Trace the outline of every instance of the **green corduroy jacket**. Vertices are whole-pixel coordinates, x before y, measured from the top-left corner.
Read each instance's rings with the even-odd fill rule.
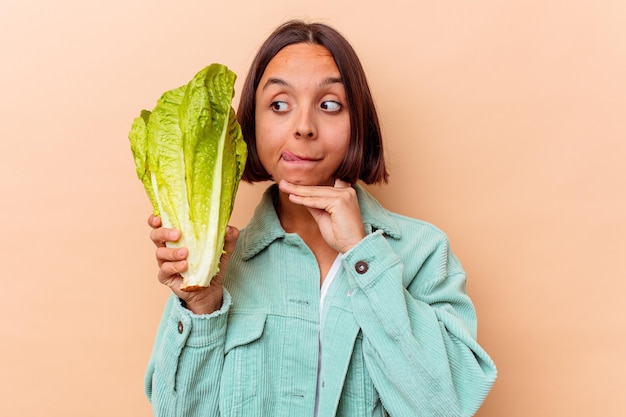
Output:
[[[355,185],[366,231],[369,235],[342,257],[342,267],[329,287],[320,320],[319,269],[313,254],[298,235],[284,232],[272,205],[275,184],[267,190],[247,227],[242,230],[224,280],[224,300],[221,310],[205,316],[193,315],[172,294],[165,308],[146,375],[145,388],[156,416],[205,417],[309,417],[315,414],[316,403],[318,417],[364,417],[469,416],[475,414],[496,379],[496,366],[476,341],[476,317],[473,305],[465,290],[466,277],[459,262],[450,250],[447,236],[430,224],[389,212],[359,185]]]

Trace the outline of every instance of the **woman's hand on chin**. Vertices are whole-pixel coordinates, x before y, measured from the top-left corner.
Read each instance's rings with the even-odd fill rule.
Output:
[[[289,195],[289,199],[292,203],[301,205],[307,208],[317,223],[321,233],[328,245],[341,253],[348,251],[365,237],[365,232],[357,199],[356,192],[348,182],[337,179],[333,186],[312,186],[298,185],[282,180],[278,184],[281,191]]]

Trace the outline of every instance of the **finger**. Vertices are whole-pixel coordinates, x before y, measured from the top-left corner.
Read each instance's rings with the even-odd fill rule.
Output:
[[[325,196],[318,196],[314,195],[310,196],[306,196],[293,194],[289,194],[289,199],[292,203],[304,206],[310,209],[317,209],[325,211],[332,205],[333,201],[332,199]]]
[[[163,275],[159,274],[158,277],[159,282],[169,287],[178,295],[178,291],[182,285],[183,279],[182,275],[178,274],[170,275]]]
[[[159,268],[158,277],[159,281],[166,284],[173,279],[178,278],[182,272],[185,272],[188,268],[188,264],[186,260],[174,262],[164,262],[162,266]]]
[[[231,226],[227,226],[226,234],[224,242],[224,252],[220,259],[220,272],[224,271],[229,261],[229,260],[235,249],[236,243],[239,236],[239,230],[236,228]]]
[[[338,178],[335,181],[334,187],[337,188],[350,188],[351,186],[351,184]]]
[[[299,185],[290,183],[282,179],[279,184],[280,190],[288,194],[292,194],[304,196],[315,195],[319,194],[322,190],[330,188],[328,187],[320,186],[304,185]]]
[[[178,248],[158,247],[156,251],[156,256],[158,263],[159,267],[166,262],[172,262],[184,260],[188,257],[188,249],[184,247]]]
[[[165,246],[166,242],[175,242],[179,240],[181,236],[181,232],[176,229],[171,229],[161,227],[153,229],[150,234],[150,238],[158,248],[159,247]]]
[[[157,228],[162,226],[161,218],[158,216],[153,215],[155,214],[151,214],[148,219],[148,224],[152,229]]]
[[[228,253],[232,253],[236,245],[239,235],[239,231],[236,227],[230,226],[227,226],[225,238],[224,243],[224,251]]]
[[[215,276],[211,282],[211,285],[215,284],[220,286],[226,271],[232,255],[235,249],[236,243],[239,236],[239,230],[232,226],[227,226],[223,249],[224,251],[220,257],[219,270],[218,274]]]
[[[294,195],[304,197],[332,197],[338,191],[334,187],[326,186],[321,186],[299,185],[293,184],[283,180],[279,184],[280,190],[290,195]]]

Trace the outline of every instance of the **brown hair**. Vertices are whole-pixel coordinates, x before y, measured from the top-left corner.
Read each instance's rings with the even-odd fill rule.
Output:
[[[244,84],[237,114],[241,126],[244,139],[248,146],[248,157],[242,178],[248,182],[271,180],[270,176],[260,162],[256,147],[255,124],[255,100],[257,87],[268,64],[275,55],[286,46],[299,43],[309,43],[323,46],[329,50],[335,61],[345,88],[350,116],[351,135],[349,149],[343,162],[336,173],[336,177],[353,184],[359,179],[368,184],[387,182],[388,174],[384,161],[381,131],[376,111],[363,68],[353,48],[343,36],[333,28],[321,23],[307,23],[297,20],[291,20],[279,26],[262,45],[252,63]]]

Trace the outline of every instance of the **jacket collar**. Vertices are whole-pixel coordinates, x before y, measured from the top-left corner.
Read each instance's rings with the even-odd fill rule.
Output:
[[[274,204],[279,192],[276,184],[272,184],[265,191],[250,221],[241,237],[241,244],[242,256],[244,260],[250,259],[270,245],[274,240],[285,237],[286,233],[282,227],[274,208]],[[384,234],[398,240],[401,236],[401,232],[396,222],[387,210],[383,208],[377,200],[358,183],[352,186],[355,188],[366,233],[370,234],[377,230],[382,230]]]

